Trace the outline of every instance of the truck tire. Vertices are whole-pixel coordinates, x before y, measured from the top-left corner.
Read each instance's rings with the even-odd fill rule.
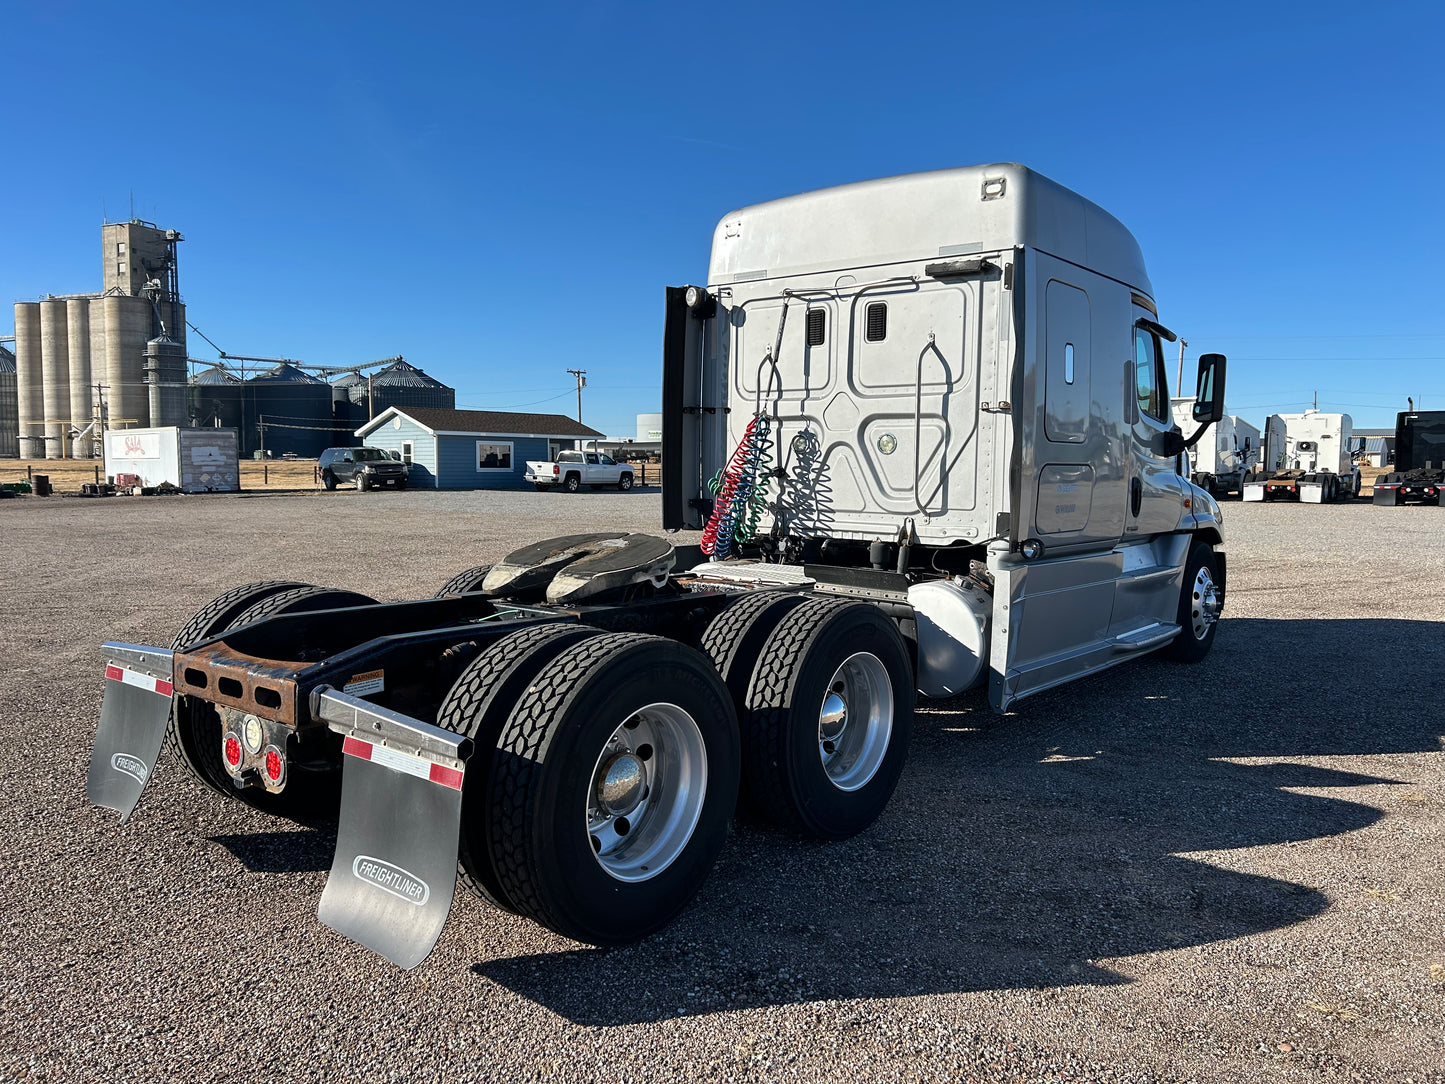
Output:
[[[337,487],[336,479],[333,473],[328,469],[322,473],[322,483],[324,488],[328,491],[334,491]]]
[[[436,725],[473,739],[474,747],[465,776],[458,857],[460,879],[475,894],[508,912],[515,912],[495,873],[487,841],[486,818],[486,787],[499,734],[515,704],[539,671],[566,649],[587,638],[601,634],[601,630],[585,625],[559,623],[528,627],[497,640],[465,669],[446,695],[438,714]]]
[[[479,589],[486,575],[491,569],[492,565],[485,565],[471,568],[457,574],[447,581],[435,594],[433,598],[441,598],[451,595],[465,594]]]
[[[750,800],[778,825],[801,834],[831,841],[852,837],[872,823],[888,802],[901,773],[911,735],[915,682],[908,647],[894,622],[871,603],[812,600],[790,611],[769,636],[749,687],[743,724],[744,782]]]
[[[765,643],[786,614],[808,600],[808,596],[795,592],[761,591],[746,594],[731,603],[708,624],[698,648],[710,658],[729,690],[740,720],[745,718],[748,687]]]
[[[634,479],[632,474],[629,472],[621,475],[619,479],[618,486],[619,490],[626,492],[632,490],[634,483]]]
[[[707,877],[725,840],[737,796],[740,754],[737,728],[729,694],[709,662],[695,650],[665,639],[626,633],[601,635],[571,646],[541,671],[515,705],[497,743],[488,785],[488,843],[501,887],[520,913],[565,936],[596,945],[629,944],[662,927],[687,905]]]
[[[581,482],[580,475],[574,472],[566,475],[562,484],[566,492],[574,494],[580,491],[581,487]]]
[[[284,591],[269,594],[265,597],[255,601],[233,620],[230,627],[237,627],[282,614],[296,613],[376,604],[377,600],[357,592],[306,585],[300,585]]]
[[[189,698],[179,694],[173,700],[165,741],[166,747],[196,779],[224,794],[237,794],[222,764],[219,716],[212,710],[194,709]],[[239,586],[221,594],[199,609],[186,621],[173,639],[173,650],[179,651],[217,635],[236,624],[236,617],[257,602],[272,595],[308,586],[294,581],[264,581]]]
[[[1161,650],[1162,654],[1174,661],[1193,664],[1201,661],[1210,652],[1217,630],[1217,620],[1210,620],[1206,613],[1209,592],[1218,590],[1217,568],[1212,547],[1203,541],[1195,540],[1190,547],[1176,619],[1182,630],[1177,637]]]
[[[219,793],[271,812],[299,810],[308,807],[308,797],[322,806],[333,798],[328,788],[317,786],[309,796],[305,790],[289,789],[276,796],[255,788],[236,789],[221,761],[221,718],[213,705],[206,701],[177,695],[173,701],[166,742],[193,775]],[[283,582],[246,585],[220,597],[188,622],[176,639],[177,646],[190,644],[230,629],[277,614],[372,603],[376,600],[354,592]],[[201,614],[212,607],[229,612],[227,619],[211,623],[202,636],[193,634]],[[228,596],[237,596],[243,608],[220,605]]]

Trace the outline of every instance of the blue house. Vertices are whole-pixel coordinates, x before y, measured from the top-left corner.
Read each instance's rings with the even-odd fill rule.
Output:
[[[527,460],[550,460],[558,450],[575,448],[578,441],[603,438],[602,433],[562,415],[448,409],[427,407],[391,406],[354,432],[366,446],[397,452],[411,467],[410,478],[412,486],[445,489],[512,489],[525,487],[524,471]]]

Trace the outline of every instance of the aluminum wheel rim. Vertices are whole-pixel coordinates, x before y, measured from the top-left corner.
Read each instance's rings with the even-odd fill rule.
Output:
[[[1197,573],[1192,586],[1191,613],[1192,632],[1196,640],[1203,640],[1208,634],[1210,628],[1218,619],[1222,606],[1217,586],[1208,567],[1201,567]]]
[[[631,714],[608,738],[594,766],[586,799],[585,824],[594,856],[605,872],[623,882],[641,882],[657,876],[674,862],[689,843],[703,810],[707,783],[707,754],[702,732],[690,714],[675,704],[653,703]]]
[[[859,652],[848,657],[838,668],[829,683],[819,710],[818,749],[821,762],[830,781],[841,791],[855,791],[867,784],[877,772],[889,748],[894,715],[894,698],[891,680],[881,660],[871,653]]]

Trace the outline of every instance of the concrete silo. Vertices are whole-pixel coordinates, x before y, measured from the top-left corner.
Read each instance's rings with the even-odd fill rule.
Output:
[[[144,427],[150,426],[149,403],[143,364],[146,344],[151,337],[152,307],[148,298],[117,295],[107,295],[101,299],[104,327],[104,345],[105,383],[109,385],[109,428]]]
[[[42,407],[44,416],[45,458],[63,458],[67,453],[70,416],[69,388],[69,351],[67,302],[59,299],[47,299],[40,302],[42,380]]]
[[[110,415],[119,415],[113,408],[106,366],[106,346],[103,298],[95,297],[88,302],[89,352],[92,385],[101,385],[100,389],[92,388],[93,399],[92,404],[97,422],[95,436],[99,449],[103,428],[109,426]]]
[[[69,389],[70,425],[77,435],[72,444],[71,454],[77,457],[93,458],[99,445],[98,426],[85,432],[92,425],[94,393],[91,375],[91,351],[90,298],[73,298],[66,301],[69,351]]]
[[[15,309],[17,388],[17,429],[18,451],[21,458],[44,458],[44,417],[42,375],[40,306],[38,302],[16,302]]]

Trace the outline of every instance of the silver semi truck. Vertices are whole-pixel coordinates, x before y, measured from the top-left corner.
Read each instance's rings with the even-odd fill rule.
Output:
[[[383,604],[351,592],[280,581],[243,585],[202,606],[166,648],[107,643],[106,692],[88,781],[91,798],[129,818],[166,742],[180,765],[222,795],[279,810],[341,778],[336,852],[318,918],[405,968],[421,963],[443,928],[458,877],[480,896],[579,941],[616,945],[666,924],[698,891],[722,845],[740,792],[783,829],[825,840],[845,839],[871,824],[890,798],[907,753],[916,696],[949,697],[982,684],[998,712],[1033,694],[1154,652],[1198,663],[1215,639],[1227,579],[1219,505],[1174,468],[1187,443],[1172,423],[1160,319],[1137,243],[1118,221],[1082,197],[1018,165],[986,165],[849,185],[733,211],[717,225],[707,284],[667,289],[664,337],[663,536],[601,532],[546,540],[455,576],[430,599]],[[1225,358],[1204,355],[1191,412],[1198,438],[1223,415]]]

